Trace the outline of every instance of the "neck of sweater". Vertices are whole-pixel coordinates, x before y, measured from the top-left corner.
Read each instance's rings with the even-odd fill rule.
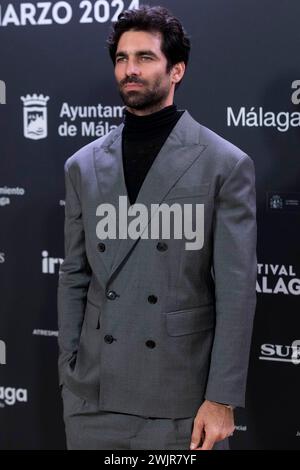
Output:
[[[178,111],[176,105],[172,104],[156,112],[143,116],[138,116],[126,110],[124,112],[124,122],[123,135],[127,140],[139,140],[143,141],[155,138],[163,134],[169,129],[172,129],[183,112],[184,111]]]

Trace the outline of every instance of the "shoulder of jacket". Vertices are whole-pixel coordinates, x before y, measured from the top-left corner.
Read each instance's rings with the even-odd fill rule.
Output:
[[[210,129],[199,123],[199,129],[198,127],[199,137],[199,143],[203,144],[207,146],[207,150],[210,154],[211,158],[214,159],[216,164],[223,166],[229,171],[235,167],[238,163],[244,159],[248,159],[252,160],[250,156],[243,150],[233,143],[226,139],[216,132]]]
[[[83,161],[87,161],[88,158],[93,155],[94,149],[100,147],[105,141],[111,133],[114,130],[111,130],[111,131],[103,136],[98,138],[87,144],[79,149],[73,154],[65,161],[65,169],[69,170],[70,167],[80,165]]]

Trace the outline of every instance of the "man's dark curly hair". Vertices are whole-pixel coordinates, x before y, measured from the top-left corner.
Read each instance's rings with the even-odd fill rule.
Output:
[[[187,67],[191,46],[190,39],[179,20],[171,14],[169,10],[160,6],[141,5],[139,9],[125,10],[119,15],[117,21],[113,25],[108,37],[107,42],[110,56],[114,65],[117,48],[119,40],[122,34],[130,30],[138,31],[159,32],[162,34],[162,40],[161,49],[167,60],[167,73],[169,73],[172,67],[179,62],[184,62]],[[179,81],[174,88],[177,89],[180,83]]]

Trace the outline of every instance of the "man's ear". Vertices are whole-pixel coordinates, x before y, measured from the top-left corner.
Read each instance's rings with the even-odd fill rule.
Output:
[[[176,83],[180,82],[185,72],[185,63],[183,62],[179,62],[173,66],[171,74],[172,80]]]

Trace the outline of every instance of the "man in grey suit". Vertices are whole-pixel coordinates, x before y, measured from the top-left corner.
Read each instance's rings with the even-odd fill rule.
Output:
[[[138,9],[123,12],[113,26],[108,43],[119,91],[126,106],[124,122],[108,134],[83,147],[67,160],[65,166],[66,201],[65,210],[65,259],[60,269],[58,291],[59,337],[59,374],[62,391],[68,449],[228,449],[228,437],[234,430],[233,408],[245,406],[245,393],[253,320],[256,302],[256,214],[254,166],[250,157],[237,147],[194,120],[187,110],[178,110],[174,103],[174,94],[185,73],[190,51],[190,41],[180,22],[166,8],[142,6]],[[160,217],[170,225],[173,219],[177,235],[171,236],[156,230]],[[178,236],[178,229],[187,228],[197,227]],[[187,242],[192,233],[196,240]]]

